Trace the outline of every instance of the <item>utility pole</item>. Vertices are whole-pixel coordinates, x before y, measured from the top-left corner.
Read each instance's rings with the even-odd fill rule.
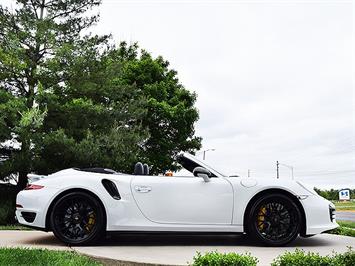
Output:
[[[248,169],[248,177],[250,177],[250,169]]]
[[[279,179],[279,161],[276,162],[277,170],[277,179]]]

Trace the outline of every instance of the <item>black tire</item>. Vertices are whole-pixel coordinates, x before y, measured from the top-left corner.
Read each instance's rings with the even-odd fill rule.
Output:
[[[84,192],[71,192],[58,199],[54,204],[50,216],[50,226],[55,236],[63,242],[70,245],[85,245],[92,244],[99,240],[105,233],[105,214],[102,205],[96,198],[89,194]]]
[[[274,193],[276,194],[264,195],[262,196],[255,201],[250,210],[247,221],[247,228],[248,233],[254,240],[267,246],[282,246],[288,244],[296,238],[300,232],[301,224],[301,213],[296,203],[286,195]]]

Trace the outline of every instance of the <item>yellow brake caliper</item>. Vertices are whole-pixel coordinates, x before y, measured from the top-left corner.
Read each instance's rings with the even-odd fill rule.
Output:
[[[265,207],[261,207],[258,214],[258,226],[259,230],[262,230],[264,227],[264,223],[266,211],[266,208]]]
[[[89,233],[92,229],[95,223],[95,214],[93,213],[89,215],[89,219],[88,222],[85,227],[88,232],[89,230]]]

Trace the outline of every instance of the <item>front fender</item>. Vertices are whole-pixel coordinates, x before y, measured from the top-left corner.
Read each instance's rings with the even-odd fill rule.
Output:
[[[280,190],[290,194],[296,197],[307,197],[313,195],[308,191],[306,190],[294,181],[290,180],[270,179],[262,179],[262,180],[250,178],[237,178],[232,177],[228,179],[232,184],[235,192],[233,220],[234,225],[244,225],[244,216],[248,205],[251,200],[258,194],[264,191],[271,190]]]

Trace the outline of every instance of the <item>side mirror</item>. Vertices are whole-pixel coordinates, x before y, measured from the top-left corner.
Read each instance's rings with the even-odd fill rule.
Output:
[[[203,178],[205,182],[209,182],[210,180],[211,172],[206,169],[202,167],[196,167],[195,169],[194,167],[193,174],[194,176]]]

